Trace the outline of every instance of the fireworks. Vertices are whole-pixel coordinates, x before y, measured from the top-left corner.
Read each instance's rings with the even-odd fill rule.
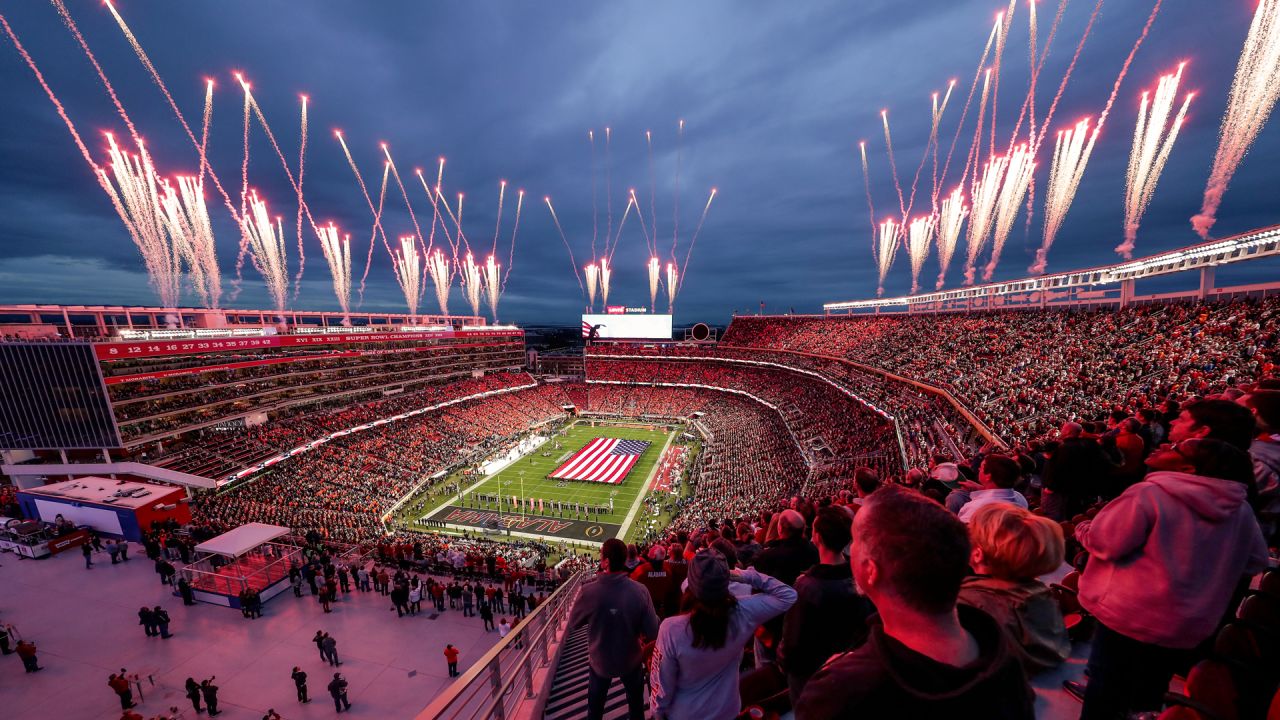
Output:
[[[1197,234],[1207,239],[1223,196],[1233,175],[1266,122],[1280,95],[1280,0],[1260,0],[1240,56],[1220,131],[1220,139],[1204,195],[1201,212],[1191,219]]]
[[[422,265],[414,235],[399,237],[399,248],[393,255],[393,266],[397,280],[402,290],[411,316],[417,316],[421,294],[421,279]]]
[[[497,323],[497,307],[501,292],[500,264],[496,263],[494,255],[490,254],[484,267],[484,286],[486,297],[494,323]]]
[[[588,299],[588,309],[593,311],[596,296],[600,269],[598,265],[594,263],[590,263],[584,267]]]
[[[1045,201],[1044,229],[1042,245],[1037,251],[1035,261],[1028,271],[1034,274],[1041,274],[1045,271],[1048,253],[1076,194],[1081,179],[1098,135],[1098,127],[1090,132],[1090,118],[1084,118],[1073,127],[1057,133]]]
[[[449,263],[440,249],[435,249],[427,258],[427,270],[432,280],[441,314],[448,315],[449,292],[451,287],[452,273]]]
[[[667,262],[666,282],[668,297],[668,314],[673,313],[674,306],[674,302],[678,289],[679,275],[674,263]]]
[[[972,285],[975,279],[975,267],[978,256],[987,243],[994,220],[1001,187],[1009,162],[1009,155],[994,158],[986,163],[980,179],[975,180],[971,194],[971,206],[966,247],[965,285]]]
[[[287,265],[287,245],[280,216],[271,219],[266,203],[260,198],[255,190],[251,190],[247,196],[248,209],[242,222],[242,232],[248,238],[254,264],[263,277],[277,313],[283,314],[288,297],[289,276]]]
[[[602,306],[607,306],[611,282],[611,270],[609,267],[609,262],[607,257],[602,257],[598,264],[599,284]]]
[[[361,173],[351,154],[341,131],[336,129],[334,133],[340,145],[370,211],[374,218],[374,224],[372,229],[369,249],[365,267],[359,288],[359,297],[363,299],[365,284],[372,262],[373,246],[381,231],[381,218],[383,201],[385,194],[388,167],[384,167],[382,194],[376,209]],[[383,243],[389,253],[392,253],[384,233],[382,233]]]
[[[582,276],[579,274],[577,265],[570,245],[568,242],[558,218],[556,214],[550,198],[544,196],[544,201],[548,208],[552,216],[555,225],[569,256],[570,263],[581,290],[584,290]],[[590,295],[594,296],[594,290]]]
[[[991,257],[983,272],[984,281],[990,280],[999,261],[1003,247],[1011,231],[1025,196],[1035,169],[1034,157],[1028,145],[1024,143],[1015,148],[1009,159],[996,207]]]
[[[876,228],[874,206],[870,188],[868,164],[865,141],[859,141],[859,147],[861,158],[861,164],[864,181],[864,187],[866,199],[868,207],[869,221],[873,238],[876,232]]]
[[[338,230],[332,222],[327,226],[318,228],[318,234],[325,258],[331,272],[333,288],[344,316],[343,325],[349,325],[351,283],[351,268],[350,235],[339,237]]]
[[[1170,125],[1169,120],[1185,63],[1179,65],[1177,72],[1161,76],[1153,98],[1148,92],[1143,91],[1126,178],[1125,215],[1125,241],[1115,250],[1127,259],[1131,258],[1140,221],[1154,194],[1155,189],[1195,93],[1188,93]]]
[[[880,224],[879,229],[873,249],[873,253],[879,272],[879,280],[878,295],[882,295],[884,290],[884,282],[889,270],[892,266],[899,246],[901,242],[901,225],[892,219],[888,219]]]
[[[647,264],[650,299],[650,308],[651,312],[656,312],[656,297],[659,287],[661,269],[660,260],[656,257],[651,257]]]
[[[467,251],[461,262],[461,283],[464,295],[470,306],[473,315],[479,315],[483,291],[481,266],[477,265],[471,252]]]
[[[220,270],[217,262],[215,241],[204,196],[203,178],[179,176],[175,179],[179,189],[176,193],[169,181],[164,181],[164,192],[160,199],[164,220],[177,255],[187,266],[192,287],[205,307],[218,309],[222,292]]]
[[[899,180],[891,138],[889,124],[887,118],[887,110],[882,110],[881,114],[888,157],[891,172],[900,205],[900,210],[904,219],[907,214],[907,210],[903,193]]]
[[[942,289],[946,274],[953,256],[965,220],[968,216],[970,210],[964,204],[963,188],[957,187],[947,198],[942,201],[937,226],[937,245],[940,270],[935,289]]]
[[[112,135],[108,133],[110,175],[103,169],[99,169],[101,183],[107,189],[114,207],[143,257],[152,284],[164,308],[175,308],[178,304],[180,285],[180,261],[166,233],[165,218],[158,194],[158,177],[144,145],[139,145],[138,155],[128,156],[119,149]]]
[[[911,266],[912,278],[912,293],[918,292],[919,286],[919,276],[929,252],[930,245],[937,220],[936,216],[930,215],[913,219],[908,226],[907,250]]]
[[[686,257],[682,267],[686,273],[694,246],[707,217],[710,207],[718,191],[714,186],[710,191],[708,199],[705,205],[694,233],[691,237],[686,253]]]

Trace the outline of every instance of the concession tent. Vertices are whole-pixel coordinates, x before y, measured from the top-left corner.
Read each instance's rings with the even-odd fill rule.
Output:
[[[290,533],[290,528],[262,523],[247,523],[236,528],[197,545],[196,552],[223,556],[230,558],[238,558],[250,551]]]

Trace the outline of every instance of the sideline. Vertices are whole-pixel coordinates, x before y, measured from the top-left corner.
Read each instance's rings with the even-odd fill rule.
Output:
[[[618,537],[624,541],[645,499],[652,489],[652,485],[673,438],[681,430],[677,429],[669,432],[665,443],[654,465],[645,481],[642,491],[638,493],[629,512],[621,526]]]

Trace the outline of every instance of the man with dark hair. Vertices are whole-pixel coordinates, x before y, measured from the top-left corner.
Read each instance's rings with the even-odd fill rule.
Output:
[[[620,678],[625,690],[631,720],[643,720],[644,712],[643,688],[644,672],[642,640],[657,638],[659,622],[647,589],[628,577],[627,565],[628,553],[626,544],[616,538],[610,538],[603,543],[601,550],[602,572],[583,585],[568,621],[566,633],[587,624],[589,641],[588,720],[603,719],[607,691],[613,678]]]
[[[956,606],[960,584],[969,571],[970,542],[965,526],[939,505],[923,497],[891,486],[872,494],[854,519],[850,564],[854,580],[879,612],[869,618],[869,639],[857,649],[834,657],[807,682],[795,709],[799,720],[853,717],[974,717],[1028,720],[1034,717],[1034,696],[1017,658],[1010,652],[1000,627],[989,616],[969,606]]]
[[[1025,497],[1014,488],[1021,476],[1021,469],[1018,463],[1007,455],[991,454],[984,458],[979,468],[979,483],[962,482],[962,487],[969,489],[970,500],[962,505],[957,514],[961,521],[966,522],[983,505],[999,502],[1011,503],[1024,508],[1029,507]]]
[[[1264,533],[1269,538],[1274,538],[1280,525],[1280,390],[1255,390],[1239,399],[1241,403],[1251,411],[1255,419],[1257,433],[1248,449],[1254,467],[1256,490],[1255,509]]]
[[[1141,423],[1139,434],[1144,443],[1144,452],[1147,456],[1157,447],[1164,442],[1165,430],[1158,420],[1158,413],[1153,408],[1140,408],[1137,413],[1138,418]]]
[[[779,644],[778,659],[787,676],[789,691],[793,703],[798,700],[806,682],[833,655],[860,644],[866,637],[866,619],[873,610],[868,601],[856,592],[850,566],[843,553],[850,543],[852,518],[845,508],[829,507],[820,510],[813,524],[813,539],[821,561],[801,575],[796,582],[797,601],[785,615],[782,638]]]
[[[665,567],[666,548],[660,544],[649,549],[646,561],[642,563],[631,572],[630,577],[641,584],[648,590],[658,616],[664,618],[678,612],[678,589],[673,588],[670,576]]]
[[[1096,439],[1084,436],[1082,425],[1069,421],[1061,427],[1058,446],[1052,450],[1046,461],[1042,477],[1042,488],[1041,509],[1047,517],[1059,521],[1064,521],[1085,510],[1098,496],[1101,488],[1114,467]]]
[[[860,467],[855,470],[854,477],[854,484],[856,489],[857,495],[853,502],[857,506],[861,506],[866,497],[872,494],[880,487],[881,483],[878,475],[874,470],[864,467]]]
[[[1221,440],[1247,452],[1255,436],[1255,419],[1249,409],[1232,401],[1220,399],[1205,399],[1192,402],[1184,406],[1178,416],[1170,425],[1168,441],[1174,443],[1193,438],[1204,438]]]

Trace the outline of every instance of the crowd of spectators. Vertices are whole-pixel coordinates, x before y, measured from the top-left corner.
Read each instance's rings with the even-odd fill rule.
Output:
[[[1008,441],[1021,441],[1046,433],[1069,419],[1100,419],[1117,405],[1131,411],[1155,406],[1168,395],[1201,395],[1255,380],[1271,373],[1280,321],[1280,298],[1255,301],[1151,304],[1126,308],[1083,311],[1066,309],[1018,310],[956,314],[888,315],[822,318],[812,317],[737,317],[721,342],[727,346],[799,351],[846,359],[885,370],[946,389]]]

